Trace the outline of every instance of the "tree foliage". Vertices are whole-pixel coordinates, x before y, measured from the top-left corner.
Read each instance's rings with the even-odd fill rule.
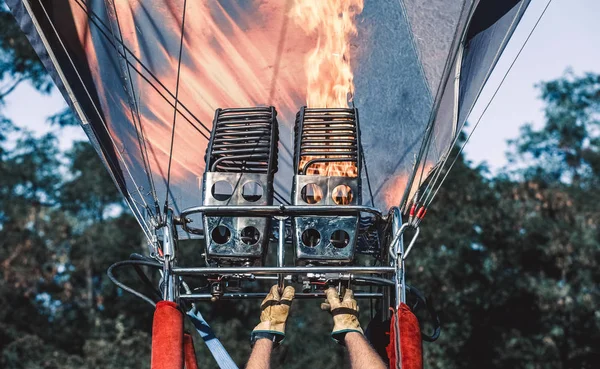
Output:
[[[0,87],[0,102],[18,86],[22,82],[27,81],[41,92],[48,93],[51,89],[53,85],[51,80],[27,39],[4,4],[2,3],[0,7],[0,78],[5,84]]]

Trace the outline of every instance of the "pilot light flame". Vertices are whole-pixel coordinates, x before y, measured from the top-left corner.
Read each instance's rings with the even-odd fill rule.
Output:
[[[307,80],[306,103],[309,108],[348,108],[348,102],[352,97],[354,89],[350,47],[350,40],[357,35],[356,16],[363,11],[363,0],[334,0],[328,1],[296,0],[289,14],[297,25],[308,34],[317,36],[316,46],[309,53],[305,60],[305,69]],[[313,165],[306,170],[306,174],[313,175],[357,177],[358,173],[356,162],[321,162]],[[300,170],[308,162],[317,157],[305,156],[300,163]]]

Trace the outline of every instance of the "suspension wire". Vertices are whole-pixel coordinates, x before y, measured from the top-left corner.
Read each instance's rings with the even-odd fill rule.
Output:
[[[102,28],[100,25],[108,29],[109,28],[100,18],[95,12],[89,9],[83,4],[79,0],[75,0],[81,9],[86,13],[93,24],[96,25],[101,33],[122,57],[123,56],[122,52],[117,49],[117,44],[121,45],[126,52],[139,64],[144,71],[148,73],[155,82],[167,92],[173,99],[175,96],[141,60],[134,55],[131,51],[122,41],[116,40],[112,40]],[[175,106],[159,89],[154,83],[139,70],[135,66],[133,63],[126,59],[128,65],[158,93],[168,104],[175,108]],[[209,133],[211,132],[194,113],[193,113],[179,100],[178,105],[182,107],[197,123]],[[200,130],[186,115],[179,111],[182,117],[200,134],[207,140],[209,140],[207,134]],[[273,191],[281,197],[280,203],[291,204],[280,194],[275,190]],[[149,151],[153,151],[152,146]]]
[[[42,0],[39,0],[39,4],[60,45],[84,90],[104,129],[108,132],[108,126],[84,82],[82,77],[62,39],[51,18]],[[126,195],[126,201],[133,213],[139,215],[136,218],[149,242],[152,238],[146,231],[150,229],[137,205],[137,202],[132,195],[127,189],[127,193],[130,197],[128,202]],[[138,186],[134,177],[122,154],[119,150],[115,150],[115,152],[132,181],[142,202],[141,206],[150,212],[150,207],[146,202],[144,196],[140,191],[140,186]],[[110,161],[113,165],[117,166],[110,156],[103,155],[106,161]],[[64,83],[64,77],[61,69],[57,68],[60,78]],[[111,140],[114,150],[117,146],[112,136],[108,135]],[[78,103],[74,101],[75,110],[79,112],[80,108]],[[106,151],[109,151],[102,142],[98,141],[99,145]],[[78,114],[83,122],[85,116],[82,111]],[[65,88],[70,91],[70,85],[65,83]],[[23,4],[27,7],[31,6],[27,3]],[[111,175],[116,182],[115,176],[111,174]],[[47,42],[44,38],[42,42]]]
[[[274,198],[282,204],[290,205],[290,202],[288,201],[275,190],[274,191]]]
[[[363,165],[365,170],[365,174],[370,197],[371,204],[374,208],[375,205],[374,202],[374,196],[372,191],[371,182],[369,176],[367,167],[368,167],[366,159],[365,151],[364,151],[362,142],[359,137],[359,140],[360,144],[359,147],[361,154]],[[354,91],[350,91],[350,99],[352,106],[352,108],[355,108]]]
[[[129,67],[133,68],[137,75],[143,79],[147,83],[170,105],[175,109],[177,104],[183,108],[203,129],[210,133],[211,131],[203,122],[180,101],[176,97],[164,84],[127,46],[123,41],[116,38],[114,34],[110,38],[107,32],[103,27],[112,33],[110,27],[106,25],[98,15],[79,0],[75,0],[76,4],[88,15],[88,19],[92,22],[120,56],[126,62]],[[126,56],[127,54],[140,65],[140,66],[158,85],[164,89],[169,96],[176,99],[175,103],[172,103],[149,78],[142,73]],[[210,138],[202,131],[182,112],[177,110],[186,121],[200,134],[207,140]],[[290,205],[283,195],[274,189],[274,194],[280,196],[276,200],[285,204]],[[138,118],[139,120],[139,108],[137,108]],[[122,47],[123,51],[119,50],[118,46]],[[152,146],[149,151],[153,151]],[[133,80],[129,76],[130,81]],[[167,194],[170,192],[167,189]],[[144,206],[149,209],[147,205]]]
[[[427,200],[427,196],[430,192],[431,185],[436,183],[442,171],[442,170],[448,159],[453,147],[455,146],[459,136],[459,134],[462,130],[467,120],[454,130],[454,137],[448,147],[447,151],[441,156],[433,170],[427,177],[425,180],[429,180],[422,193],[425,195],[425,201]],[[464,45],[459,47],[458,57],[454,81],[454,103],[453,126],[458,124],[458,114],[460,78],[462,64],[462,60],[464,52]],[[421,187],[422,183],[418,185]],[[417,204],[413,205],[417,207]]]
[[[460,137],[460,133],[464,128],[468,120],[464,120],[458,129],[456,130],[454,138],[449,146],[447,151],[444,155],[440,165],[436,168],[435,175],[433,175],[433,179],[429,181],[424,191],[425,197],[424,203],[426,203],[430,197],[432,193],[433,189],[441,175],[445,166],[449,159],[453,149],[457,143]],[[492,68],[489,68],[485,80],[487,81],[492,71]],[[509,35],[505,35],[502,43],[506,46],[507,36]],[[455,105],[455,113],[458,114],[456,111],[459,105]],[[460,72],[459,70],[456,78],[460,78]],[[524,3],[521,3],[519,10],[520,12],[520,8],[524,6]],[[496,58],[499,56],[499,51],[497,51]],[[517,18],[513,18],[513,25],[516,19]],[[458,100],[455,100],[455,104],[458,104]],[[454,116],[458,121],[458,116],[456,115]],[[460,53],[462,59],[463,52]],[[464,51],[464,47],[460,50]],[[459,63],[459,68],[461,67]],[[479,95],[481,91],[477,94]]]
[[[178,98],[180,78],[181,63],[183,47],[185,24],[185,20],[187,0],[183,0],[183,6],[182,21],[180,41],[179,50],[177,72],[176,81],[175,98],[174,109],[171,138],[167,175],[166,195],[165,198],[164,212],[166,213],[168,208],[168,204],[170,184],[170,177],[174,143],[176,123],[177,113]]]
[[[363,164],[364,166],[366,179],[370,196],[371,205],[375,208],[374,200],[374,196],[372,190],[371,183],[368,172],[368,165],[367,165],[365,153],[363,148],[362,141],[360,143],[360,147]]]
[[[81,0],[75,0],[76,4],[88,15],[88,19],[92,22],[111,45],[124,58],[124,54],[118,49],[117,44],[123,48],[132,59],[136,61],[145,72],[149,74],[151,78],[173,98],[175,98],[173,94],[139,58],[121,41],[111,39],[103,28],[110,29],[94,11],[89,9],[86,5],[81,3]],[[138,70],[134,64],[126,58],[127,64],[142,78],[168,103],[173,107],[174,104],[170,102],[167,98],[142,72],[143,71]],[[179,104],[205,131],[209,133],[212,131],[180,101]],[[181,114],[190,124],[195,129],[207,139],[209,138],[205,133],[201,131],[199,127],[192,123],[190,119],[180,112]]]
[[[280,33],[280,37],[278,41],[277,48],[273,70],[273,74],[270,85],[269,90],[269,103],[273,103],[274,98],[276,89],[276,82],[279,75],[285,43],[285,39],[288,31],[289,19],[290,17],[284,17],[284,18]],[[293,158],[292,152],[284,145],[281,145],[282,151],[285,151],[289,156]],[[289,13],[291,2],[286,2],[286,6],[285,13]],[[289,205],[290,203],[286,200],[283,201]],[[277,193],[277,192],[274,188],[274,192]]]
[[[416,168],[423,158],[424,150],[430,135],[432,135],[435,124],[435,118],[441,104],[442,94],[443,88],[447,83],[451,75],[450,70],[452,63],[449,61],[454,59],[458,52],[461,42],[459,41],[454,50],[451,51],[452,58],[448,58],[445,63],[442,76],[443,76],[443,80],[438,87],[436,91],[433,103],[433,107],[429,115],[428,121],[420,149],[417,155],[415,166]],[[403,204],[406,204],[408,196],[416,175],[417,171],[413,170],[407,182],[407,185],[399,204],[401,211],[405,210]],[[467,10],[469,16],[471,15],[474,9],[475,3],[474,1]],[[462,15],[465,10],[466,4],[462,4],[460,15]],[[466,33],[467,28],[466,26],[461,37],[461,41]],[[400,0],[400,5],[404,7],[404,2]]]
[[[427,126],[425,130],[421,145],[418,152],[413,166],[414,168],[407,183],[406,189],[405,189],[399,205],[402,212],[404,210],[404,205],[408,200],[408,196],[413,183],[424,152],[429,140],[431,134],[434,122],[433,122],[430,117],[430,121]]]
[[[122,72],[126,71],[127,75],[122,75],[124,86],[127,92],[128,100],[135,129],[143,164],[151,189],[150,188],[155,205],[156,216],[160,217],[160,212],[158,206],[158,199],[154,182],[150,168],[148,152],[144,135],[143,127],[140,114],[131,73],[128,63],[127,56],[123,50],[122,57],[120,59],[121,53],[117,51],[117,58],[125,61],[125,65],[121,65]],[[107,2],[112,3],[112,9],[121,45],[124,45],[124,41],[116,5],[112,0],[105,0],[104,3],[108,16],[110,16],[110,8],[107,4]],[[111,21],[110,26],[111,34],[114,40],[117,40]],[[129,81],[129,92],[127,88],[127,78]]]
[[[500,90],[511,71],[513,67],[525,48],[540,22],[546,13],[548,8],[552,2],[552,0],[548,0],[548,2],[537,20],[517,54],[511,63],[493,94],[480,115],[473,128],[460,148],[457,154],[451,164],[448,168],[444,176],[437,186],[430,199],[428,201],[429,195],[427,196],[426,201],[425,208],[428,208],[436,196],[451,170],[457,161],[458,157],[460,156],[480,122]]]
[[[420,188],[423,182],[423,176],[425,171],[425,167],[430,150],[432,140],[433,141],[432,137],[434,136],[434,130],[432,129],[428,137],[428,138],[425,150],[425,157],[421,158],[421,162],[420,164],[421,168],[419,177],[418,186],[417,188]],[[415,199],[416,202],[420,199]]]
[[[274,195],[280,196],[278,197],[281,198],[277,200],[284,204],[288,205],[292,204],[287,200],[286,200],[284,196],[283,196],[274,189]]]

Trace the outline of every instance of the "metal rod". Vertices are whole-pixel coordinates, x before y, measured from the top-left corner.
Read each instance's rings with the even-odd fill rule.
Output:
[[[241,293],[226,293],[218,298],[221,299],[260,299],[266,297],[267,293],[257,293],[253,292],[247,293],[239,292]],[[210,300],[213,296],[207,293],[201,294],[191,294],[181,295],[179,299],[182,300],[192,301],[199,300]],[[315,293],[296,293],[294,297],[298,299],[325,298],[326,294],[319,292]],[[380,298],[384,295],[382,293],[358,292],[354,294],[354,298]]]
[[[163,253],[164,257],[163,272],[163,299],[167,301],[176,301],[176,276],[173,272],[173,268],[175,263],[175,239],[173,236],[174,224],[173,211],[169,207],[166,211],[166,221],[163,232]]]
[[[408,248],[407,248],[405,253],[403,255],[403,260],[405,260],[413,247],[419,235],[420,231],[417,224],[417,227],[415,231],[415,233],[409,244]]]
[[[184,220],[188,215],[199,213],[203,213],[208,216],[245,216],[249,217],[264,216],[293,216],[316,215],[357,215],[362,212],[369,213],[374,215],[379,218],[383,218],[382,214],[378,209],[366,206],[350,205],[337,206],[329,205],[317,205],[313,206],[307,205],[282,205],[260,206],[246,206],[232,205],[230,206],[199,206],[186,209],[181,212],[180,219]]]
[[[402,224],[401,214],[398,208],[394,207],[391,212],[393,217],[392,220],[392,234],[394,237],[390,245],[389,253],[393,260],[393,264],[396,269],[396,272],[394,277],[396,297],[395,300],[396,308],[402,303],[406,303],[405,271],[405,261],[406,255],[414,243],[419,233],[418,227],[405,255],[403,234],[411,225],[407,223]]]
[[[277,266],[281,268],[284,266],[285,254],[285,217],[279,217],[279,231],[278,254],[278,261]],[[279,272],[278,277],[278,284],[279,292],[283,294],[284,286],[284,282],[285,274]]]
[[[252,279],[259,280],[278,280],[279,278],[280,277],[276,276],[260,275],[258,276],[253,276]]]
[[[377,274],[394,273],[396,268],[392,267],[372,266],[367,267],[357,266],[342,267],[336,266],[304,266],[302,267],[177,267],[172,269],[172,273],[182,276],[189,275],[224,274],[277,274],[281,273],[290,274],[319,273],[341,273],[346,274],[350,273],[363,274],[367,273]]]

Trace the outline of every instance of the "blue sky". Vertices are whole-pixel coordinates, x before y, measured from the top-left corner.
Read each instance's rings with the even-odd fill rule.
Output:
[[[554,79],[563,75],[567,68],[571,68],[577,74],[588,72],[600,73],[600,0],[553,0],[544,16],[482,120],[466,148],[467,157],[476,163],[486,160],[492,170],[497,170],[506,164],[505,153],[507,149],[506,140],[517,137],[519,133],[519,127],[526,123],[532,123],[536,127],[542,127],[544,122],[543,105],[539,98],[539,90],[533,86],[539,82]],[[547,0],[532,0],[528,9],[490,79],[469,119],[470,122],[475,122],[481,113],[547,3]]]
[[[600,22],[597,17],[600,13],[600,0],[553,0],[547,12],[501,89],[483,118],[466,149],[467,157],[475,163],[486,162],[494,172],[506,164],[505,153],[507,149],[506,140],[517,137],[519,133],[519,128],[523,123],[530,122],[539,128],[543,123],[543,105],[538,98],[539,93],[534,84],[559,77],[570,67],[577,74],[588,72],[600,72]],[[41,95],[28,85],[21,85],[7,100],[3,113],[19,125],[41,134],[45,133],[52,129],[46,122],[46,118],[64,107],[65,103],[61,95],[55,89],[51,95]],[[469,119],[475,123],[525,39],[547,3],[547,0],[532,0],[530,6],[490,79]],[[71,127],[60,133],[60,144],[63,149],[69,148],[74,139],[86,139],[80,127]]]

